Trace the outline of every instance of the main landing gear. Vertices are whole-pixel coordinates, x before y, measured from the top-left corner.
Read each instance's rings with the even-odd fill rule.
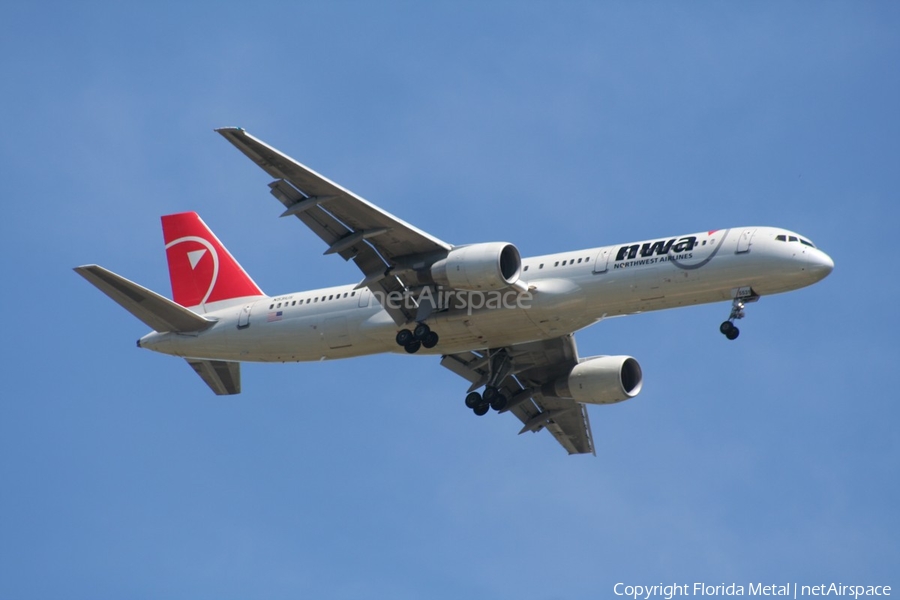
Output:
[[[745,300],[749,301],[753,301],[755,300],[740,298],[734,298],[730,315],[728,320],[722,322],[719,328],[720,332],[725,335],[727,339],[734,340],[739,336],[740,330],[734,325],[733,321],[744,318]]]
[[[472,391],[465,397],[465,405],[478,416],[483,416],[491,409],[498,412],[505,410],[509,405],[510,399],[503,390],[504,381],[512,373],[513,367],[512,361],[508,354],[505,350],[488,351],[488,360],[487,365],[489,375],[483,392]]]
[[[491,409],[498,412],[504,410],[507,406],[509,401],[504,392],[496,387],[491,386],[487,386],[482,394],[476,391],[469,393],[465,399],[465,403],[468,408],[472,409],[475,414],[479,416],[483,416]]]
[[[432,348],[438,343],[439,337],[437,333],[433,332],[427,324],[423,323],[417,323],[416,327],[411,331],[408,329],[403,329],[398,332],[395,339],[398,345],[403,346],[406,351],[411,354],[416,353],[421,347]]]

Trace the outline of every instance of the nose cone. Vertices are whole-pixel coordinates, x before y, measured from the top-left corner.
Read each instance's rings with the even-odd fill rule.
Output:
[[[809,273],[814,276],[816,281],[822,280],[831,273],[834,267],[834,262],[829,256],[816,248],[816,250],[808,254]]]

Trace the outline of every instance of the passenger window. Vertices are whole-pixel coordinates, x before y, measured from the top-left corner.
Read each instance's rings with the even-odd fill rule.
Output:
[[[355,296],[355,292],[354,290],[351,294],[351,297]]]
[[[282,303],[279,302],[277,305],[277,308],[281,308],[282,304]]]
[[[582,260],[580,257],[577,262],[579,263],[577,264],[581,264]]]
[[[307,298],[306,303],[307,304],[309,304],[311,301],[311,299]]]
[[[528,271],[529,266],[527,265],[525,266],[524,267],[523,271]]]
[[[297,302],[295,301],[297,300],[293,301],[292,300],[291,306],[295,306]]]
[[[274,304],[270,304],[269,308],[270,310],[274,308]]]
[[[348,297],[348,293],[345,292],[343,295],[343,298],[347,298]]]
[[[542,262],[540,265],[539,263],[539,269],[543,269],[544,265]]]
[[[318,302],[318,297],[317,297],[312,301],[317,302]]]
[[[559,265],[559,261],[556,261],[554,265],[556,267],[560,266]]]

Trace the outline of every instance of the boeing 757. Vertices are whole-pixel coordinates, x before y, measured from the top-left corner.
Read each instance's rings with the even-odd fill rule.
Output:
[[[241,390],[240,363],[317,361],[391,352],[440,355],[440,364],[470,382],[464,404],[478,416],[493,411],[512,414],[522,422],[521,432],[548,430],[569,454],[595,453],[586,405],[615,403],[635,397],[642,389],[643,373],[637,359],[623,355],[579,357],[573,333],[610,317],[716,302],[730,302],[730,313],[718,328],[731,341],[740,335],[735,322],[744,317],[746,305],[762,297],[798,289],[820,281],[833,270],[833,260],[804,236],[778,227],[755,226],[720,229],[523,258],[511,242],[492,242],[458,246],[445,242],[395,217],[236,127],[216,130],[273,178],[270,193],[285,207],[281,216],[297,218],[325,242],[326,252],[354,262],[363,274],[360,281],[341,286],[270,296],[264,293],[195,212],[162,216],[162,223],[173,301],[97,265],[80,266],[74,270],[154,330],[138,340],[138,347],[184,358],[216,395],[238,394]]]

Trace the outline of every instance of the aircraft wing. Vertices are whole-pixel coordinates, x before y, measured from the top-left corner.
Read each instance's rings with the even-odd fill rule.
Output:
[[[241,393],[240,362],[186,358],[185,360],[212,390],[217,395],[232,395]]]
[[[346,260],[354,260],[365,277],[360,285],[382,294],[401,292],[415,282],[403,280],[403,267],[409,267],[426,258],[445,255],[452,246],[420,230],[370,203],[252,136],[240,128],[222,128],[215,130],[230,142],[276,180],[269,184],[272,193],[286,208],[282,216],[295,215],[329,246],[324,254],[338,254]],[[401,324],[414,320],[415,315],[405,308],[390,309],[384,306],[396,323]]]
[[[589,419],[586,406],[571,399],[546,396],[541,393],[542,385],[566,375],[573,366],[579,362],[574,338],[571,334],[557,338],[480,352],[467,352],[444,356],[440,364],[473,383],[471,389],[476,389],[486,383],[489,375],[490,355],[501,350],[510,358],[510,375],[505,378],[502,388],[510,399],[509,406],[502,412],[512,412],[523,424],[520,434],[529,431],[536,432],[546,428],[569,454],[595,454]]]

